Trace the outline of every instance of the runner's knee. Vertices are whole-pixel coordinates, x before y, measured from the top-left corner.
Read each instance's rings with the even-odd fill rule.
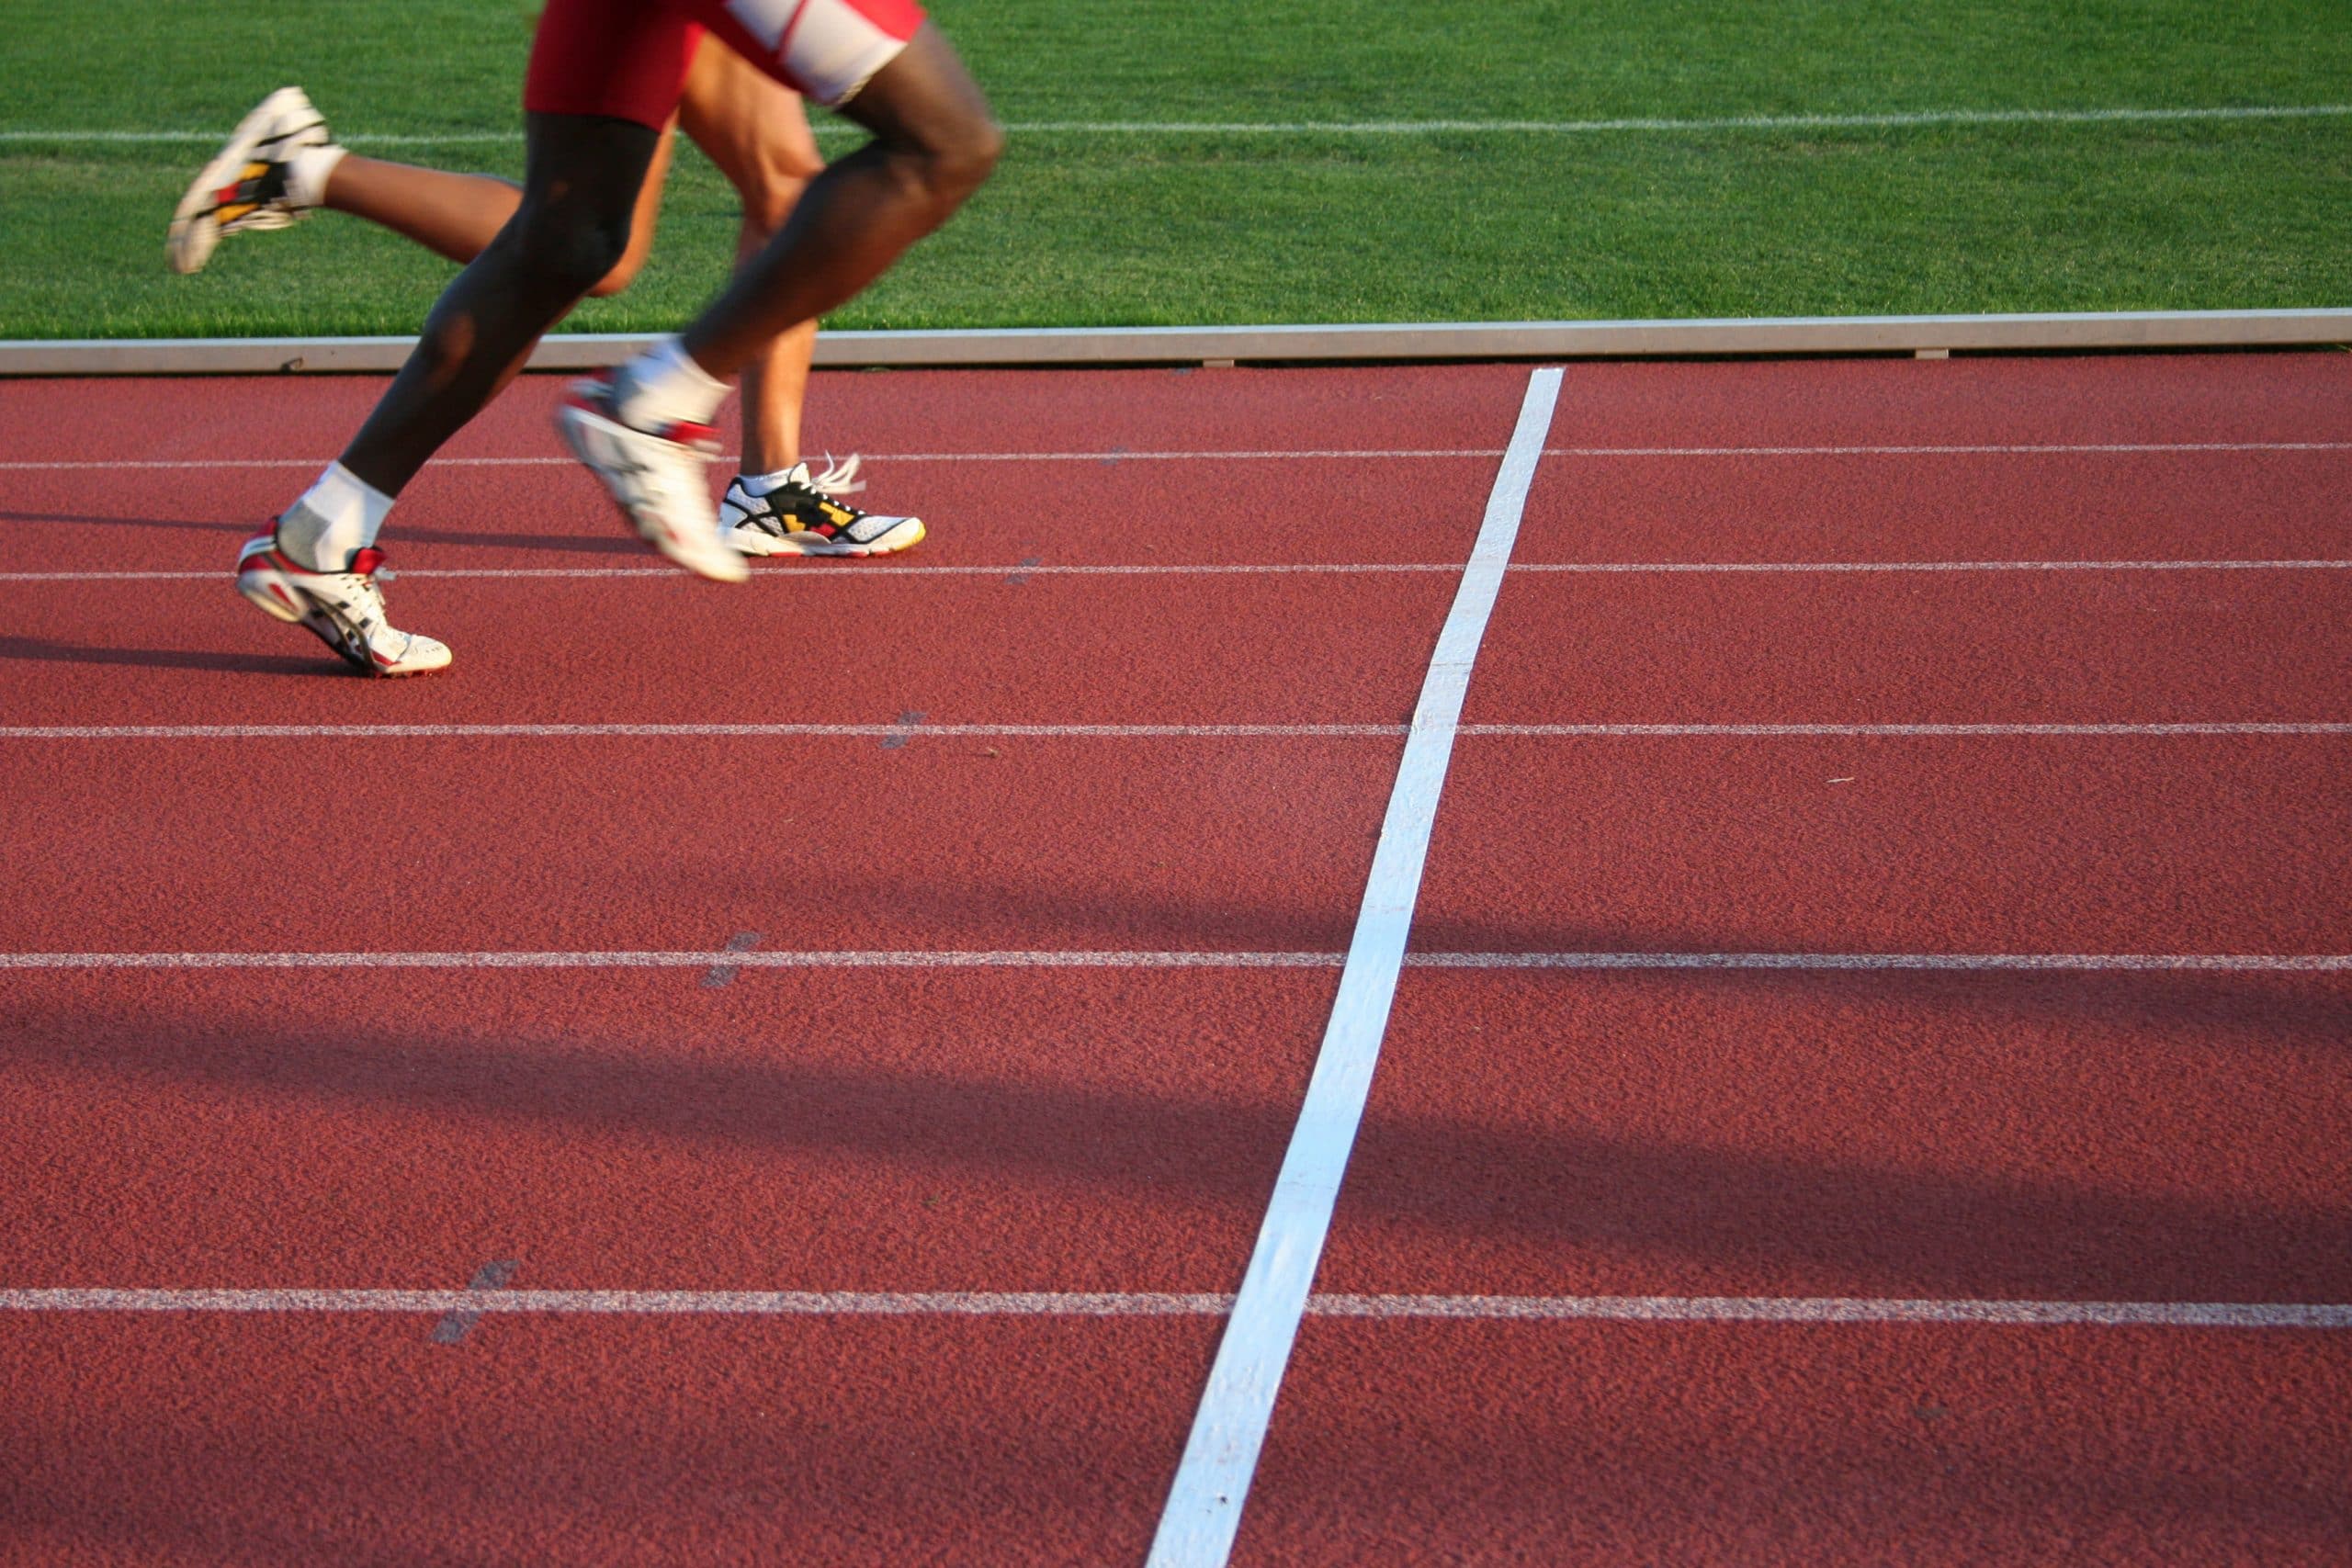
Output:
[[[627,209],[609,214],[595,213],[569,203],[537,209],[527,202],[517,220],[517,243],[524,269],[550,287],[576,296],[614,292],[626,286],[637,268],[628,254],[632,214]]]
[[[891,149],[902,175],[942,209],[942,216],[962,204],[987,179],[1003,152],[1004,134],[989,114],[978,110],[948,114],[924,126],[921,134],[906,138]]]

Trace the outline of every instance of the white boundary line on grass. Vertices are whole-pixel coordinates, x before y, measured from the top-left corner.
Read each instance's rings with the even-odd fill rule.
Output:
[[[1902,129],[1978,126],[2234,122],[2344,118],[2352,115],[2352,105],[2261,105],[2199,107],[2009,109],[1960,108],[1851,114],[1794,114],[1677,118],[1633,117],[1556,119],[1524,118],[1319,121],[1234,121],[1048,120],[1008,123],[1008,134],[1139,136],[1161,135],[1401,136],[1430,134],[1681,134],[1732,131]],[[20,128],[0,130],[0,144],[85,145],[219,142],[223,129],[194,130],[141,130]],[[348,135],[343,140],[355,146],[520,145],[522,133],[511,130]],[[862,135],[856,127],[826,121],[816,127],[820,134]]]
[[[1258,1240],[1220,1345],[1148,1557],[1158,1568],[1216,1568],[1227,1561],[1319,1257],[1376,1064],[1416,904],[1433,822],[1472,670],[1509,560],[1563,382],[1561,369],[1533,371],[1453,604],[1440,631],[1385,818],[1329,1021]]]
[[[1670,446],[1547,446],[1544,456],[1586,458],[1738,458],[1742,457],[2100,455],[2352,451],[2352,441],[2215,441],[2199,442],[1948,444]],[[1118,465],[1133,461],[1395,460],[1498,457],[1501,448],[1117,450],[1025,452],[923,452],[867,454],[876,463],[1076,462]],[[72,471],[320,468],[334,459],[323,457],[198,458],[179,459],[73,460],[0,460],[0,471]],[[526,467],[578,467],[575,458],[550,456],[435,457],[433,468]],[[736,463],[741,455],[731,453],[716,461]]]
[[[421,1290],[369,1288],[148,1288],[53,1287],[0,1289],[0,1312],[147,1314],[365,1314],[505,1315],[1010,1316],[1221,1316],[1232,1311],[1234,1297],[1218,1293],[1132,1292],[944,1292],[628,1290]],[[1885,1324],[2267,1329],[2352,1329],[2352,1304],[2318,1303],[2225,1303],[1819,1297],[1520,1296],[1409,1294],[1313,1294],[1303,1303],[1306,1315],[1390,1321]]]
[[[1914,737],[2193,737],[2335,736],[2352,734],[2352,721],[2207,721],[2116,723],[1716,723],[1459,724],[1430,717],[1426,695],[1411,727],[1390,724],[1109,724],[923,723],[914,736],[919,740],[955,738],[1035,739],[1394,739],[1449,744],[1455,736],[1585,739]],[[894,723],[450,723],[447,724],[222,724],[95,726],[0,726],[0,740],[133,740],[495,739],[888,738],[908,733],[906,725]]]
[[[1345,964],[1344,953],[1307,951],[846,950],[648,951],[507,951],[0,953],[0,971],[357,969],[666,969],[670,968],[801,969],[865,968],[947,969],[1091,968],[1106,969],[1330,969]],[[1403,967],[1455,970],[1902,972],[2004,973],[2333,973],[2352,971],[2352,954],[1814,953],[1407,953]]]

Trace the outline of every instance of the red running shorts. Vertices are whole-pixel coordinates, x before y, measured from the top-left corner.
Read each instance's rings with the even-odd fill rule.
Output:
[[[526,79],[524,107],[530,112],[614,117],[661,129],[674,112],[694,50],[707,28],[766,73],[815,102],[834,107],[846,101],[903,49],[925,18],[918,0],[548,0],[538,23]]]

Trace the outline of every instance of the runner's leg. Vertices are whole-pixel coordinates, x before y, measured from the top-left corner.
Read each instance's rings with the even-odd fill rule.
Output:
[[[752,66],[731,49],[707,41],[694,59],[681,99],[678,128],[703,150],[739,193],[743,213],[737,251],[739,266],[759,254],[789,217],[808,182],[825,167],[798,96]],[[787,468],[799,460],[801,423],[817,328],[813,319],[787,327],[743,367],[741,410],[743,474],[763,476]]]
[[[354,153],[337,163],[327,179],[322,206],[379,224],[461,265],[476,259],[521,206],[522,187],[502,178],[401,164]],[[631,281],[650,251],[662,188],[672,156],[672,140],[665,135],[655,153],[638,202],[628,247],[620,263],[588,292],[597,298],[617,293]]]
[[[526,116],[526,175],[517,213],[447,289],[427,319],[419,344],[343,456],[342,467],[387,496],[394,496],[444,442],[467,423],[516,374],[537,339],[622,261],[629,247],[634,213],[662,132],[652,127],[616,118],[534,112]]]
[[[873,141],[829,167],[810,184],[781,231],[739,272],[729,288],[682,334],[685,353],[704,372],[724,380],[741,372],[778,333],[846,302],[887,269],[910,246],[946,220],[989,174],[1003,140],[976,84],[936,28],[927,24],[839,110],[875,134]]]

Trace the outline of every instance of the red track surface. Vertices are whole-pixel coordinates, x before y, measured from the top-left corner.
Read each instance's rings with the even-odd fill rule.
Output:
[[[228,592],[232,547],[334,451],[379,381],[0,382],[0,653],[6,726],[820,724],[898,728],[808,737],[0,738],[0,953],[808,951],[1336,954],[1346,946],[1396,761],[1408,718],[1527,379],[1521,367],[1347,371],[826,376],[814,437],[872,454],[873,503],[925,514],[932,541],[888,563],[769,562],[732,593],[665,576],[456,576],[650,567],[567,465],[454,461],[427,472],[394,518],[395,615],[456,647],[446,679],[365,682]],[[1237,1287],[1329,1012],[1337,967],[1133,967],[612,969],[12,969],[0,994],[0,1288],[457,1289],[506,1261],[513,1290],[1219,1294]],[[2352,975],[2201,970],[2082,973],[1408,968],[1318,1286],[1355,1295],[2352,1303]],[[1217,1340],[1216,1315],[487,1315],[447,1336],[422,1314],[0,1312],[0,1556],[11,1561],[1138,1561],[1150,1539]],[[2352,1335],[2341,1330],[1308,1318],[1243,1522],[1237,1561],[2335,1562],[2352,1554]],[[2338,954],[2352,951],[2352,736],[1464,734],[1437,822],[1413,946],[1440,953]],[[1526,566],[2351,559],[2352,358],[2322,355],[1589,367],[1571,368],[1513,558]],[[1464,715],[1487,726],[2352,723],[2352,570],[1520,571],[1502,591]],[[550,458],[550,382],[526,381],[450,449],[452,459]],[[1258,736],[937,735],[940,725],[1283,726]],[[1444,570],[1057,574],[1057,566]],[[299,460],[107,469],[25,464]]]

